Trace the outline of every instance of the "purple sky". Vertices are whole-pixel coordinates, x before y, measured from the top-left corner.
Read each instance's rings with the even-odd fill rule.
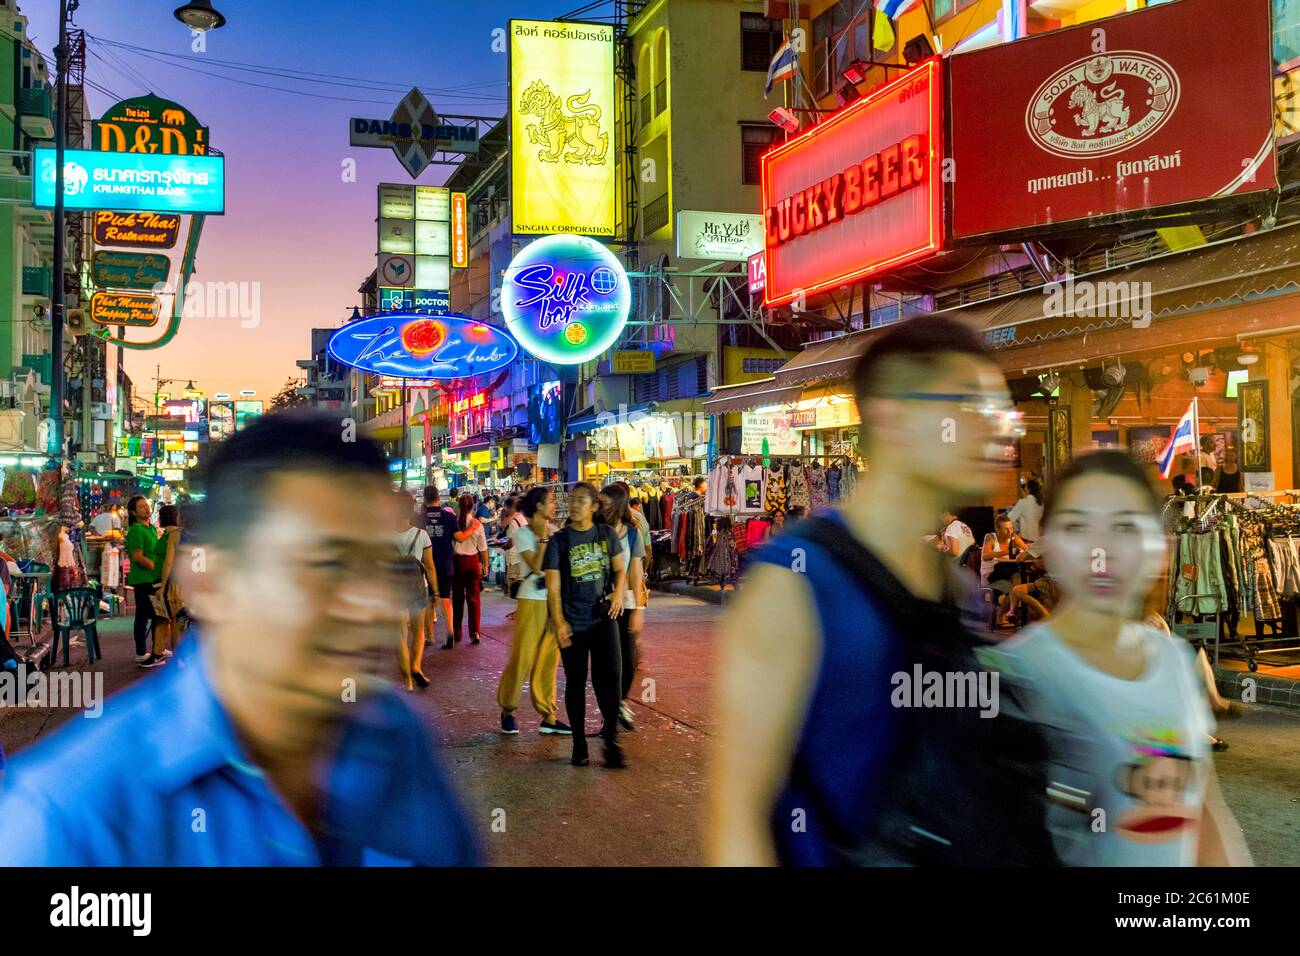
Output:
[[[356,2],[352,0],[216,0],[215,5],[229,20],[225,27],[208,35],[205,53],[192,52],[190,32],[171,15],[180,0],[83,0],[74,22],[90,34],[87,79],[117,95],[88,89],[90,112],[97,117],[116,100],[152,92],[185,105],[211,130],[212,143],[227,156],[226,215],[207,219],[199,249],[197,279],[213,282],[257,283],[261,318],[256,327],[241,327],[241,317],[186,319],[175,339],[162,349],[126,352],[126,366],[139,392],[151,391],[157,363],[165,378],[191,378],[208,394],[252,388],[267,399],[291,376],[302,374],[293,363],[309,354],[311,327],[336,324],[358,302],[357,287],[374,266],[376,183],[412,181],[390,150],[349,147],[348,120],[351,116],[387,118],[410,86],[419,86],[439,112],[499,117],[505,110],[506,56],[492,52],[493,32],[510,18],[552,18],[577,8],[577,0],[498,0],[463,4],[444,0]],[[52,63],[57,33],[57,0],[27,0],[20,5],[30,21],[30,35]],[[205,59],[247,63],[263,70],[294,70],[330,74],[331,85],[223,67]],[[350,102],[260,88],[246,82],[365,101]],[[451,169],[434,166],[417,182],[439,184]],[[348,157],[356,160],[356,182],[342,181],[342,164]],[[158,51],[144,54],[102,44],[97,39]],[[363,88],[339,77],[360,78],[383,89]],[[163,53],[204,59],[173,59]]]

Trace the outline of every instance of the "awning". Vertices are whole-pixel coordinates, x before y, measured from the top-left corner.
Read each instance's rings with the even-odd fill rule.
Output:
[[[572,419],[567,423],[566,430],[571,436],[586,433],[604,425],[617,424],[620,409],[588,414]],[[651,406],[647,403],[633,406],[627,406],[624,411],[627,416],[637,413],[645,413]]]
[[[776,371],[775,380],[778,385],[789,386],[811,382],[847,379],[868,345],[889,327],[885,326],[856,332],[821,343],[815,343]]]
[[[802,386],[777,386],[774,376],[757,381],[717,387],[703,404],[704,414],[715,415],[745,411],[762,406],[790,404],[798,400],[802,391]]]
[[[1221,305],[1236,305],[1282,292],[1300,291],[1300,223],[1211,245],[1167,254],[1116,268],[1073,277],[1073,286],[1062,284],[1062,295],[1054,297],[1043,287],[937,313],[969,321],[985,333],[993,347],[1004,349],[1131,325],[1141,309],[1149,305],[1153,321]],[[1050,307],[1062,305],[1067,307],[1078,306],[1068,315],[1055,314]],[[1087,299],[1081,294],[1086,283]]]
[[[487,436],[475,436],[470,440],[460,444],[450,446],[447,450],[457,454],[488,450],[494,445],[494,439],[489,435]]]

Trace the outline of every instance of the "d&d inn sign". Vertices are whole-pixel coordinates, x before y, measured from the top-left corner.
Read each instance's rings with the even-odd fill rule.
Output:
[[[168,155],[202,155],[208,153],[208,128],[201,125],[189,111],[179,104],[151,95],[124,100],[107,110],[101,118],[93,123],[92,136],[93,148],[100,151],[142,153],[156,153]]]

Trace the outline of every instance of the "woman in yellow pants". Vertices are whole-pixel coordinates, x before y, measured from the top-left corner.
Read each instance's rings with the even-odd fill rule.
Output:
[[[543,734],[571,734],[571,729],[557,718],[556,677],[559,658],[559,648],[548,619],[547,590],[541,568],[555,510],[554,497],[548,488],[535,487],[524,496],[521,509],[527,523],[511,529],[512,552],[516,555],[521,579],[516,597],[518,601],[509,659],[499,685],[497,699],[501,710],[501,733],[518,734],[518,726],[514,713],[518,705],[523,682],[528,679],[533,706],[542,719],[540,729]]]

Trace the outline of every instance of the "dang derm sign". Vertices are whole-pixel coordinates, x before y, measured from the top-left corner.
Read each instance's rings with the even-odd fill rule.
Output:
[[[342,364],[372,373],[402,378],[427,379],[457,379],[500,370],[515,360],[520,350],[514,340],[502,330],[460,315],[450,314],[433,316],[426,313],[390,312],[346,324],[334,332],[326,344],[329,354]]]
[[[573,365],[592,360],[614,346],[627,322],[631,299],[629,280],[622,265],[606,246],[591,238],[573,235],[553,235],[536,240],[520,250],[505,273],[500,302],[509,330],[527,352],[553,365]]]

